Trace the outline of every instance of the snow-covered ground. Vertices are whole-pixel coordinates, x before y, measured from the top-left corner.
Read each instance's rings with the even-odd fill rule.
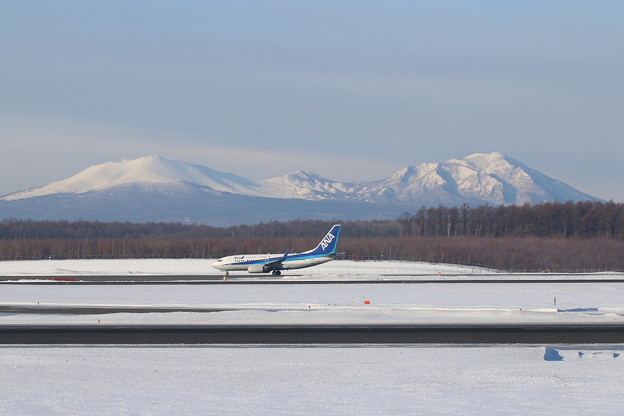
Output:
[[[477,347],[418,346],[380,347],[369,346],[299,347],[243,347],[231,346],[209,347],[25,347],[0,348],[0,415],[369,415],[621,415],[624,410],[624,358],[613,357],[624,353],[624,349],[607,346],[546,347],[542,346],[499,346]]]
[[[547,345],[419,346],[244,346],[224,345],[187,347],[0,346],[0,414],[129,415],[281,414],[382,415],[416,414],[521,415],[532,414],[617,415],[624,413],[624,345],[588,345],[566,346]],[[134,313],[85,315],[0,313],[0,324],[105,323],[343,323],[596,322],[621,322],[624,316],[624,282],[559,283],[345,284],[280,285],[268,280],[243,285],[232,282],[204,285],[0,285],[0,306],[59,307],[140,307],[228,309],[221,312]],[[0,275],[125,274],[199,274],[212,273],[206,260],[60,261],[48,260],[40,262],[0,262]],[[377,270],[388,270],[389,263],[343,263],[335,262],[307,270],[303,277],[325,279],[380,278]],[[456,266],[392,263],[393,269],[444,278],[444,273],[472,273]]]
[[[0,276],[41,275],[42,277],[51,276],[104,275],[126,275],[130,276],[139,274],[178,275],[195,275],[218,274],[224,273],[210,266],[216,259],[155,259],[85,260],[55,260],[51,259],[32,261],[8,261],[0,262]],[[367,261],[358,262],[345,260],[336,260],[315,267],[284,272],[284,277],[293,276],[335,277],[337,275],[346,278],[350,276],[363,276],[379,274],[430,274],[435,275],[439,273],[454,274],[467,274],[491,272],[487,269],[457,265],[385,261],[381,262]],[[231,272],[232,275],[250,276],[245,272]]]
[[[51,314],[0,314],[0,323],[99,323],[104,324],[135,323],[217,323],[221,324],[236,323],[425,323],[534,322],[622,322],[624,318],[624,283],[549,283],[531,284],[521,283],[487,284],[460,283],[446,284],[360,284],[279,285],[262,283],[247,285],[227,283],[213,285],[38,285],[3,285],[0,306],[17,306],[37,308],[91,307],[156,308],[174,308],[180,311],[171,313],[124,313],[99,315]],[[205,308],[207,312],[184,312],[192,308]]]
[[[336,284],[290,285],[270,284],[285,280],[299,279],[334,280],[367,279],[378,280],[383,277],[376,272],[391,268],[421,275],[428,279],[446,279],[448,273],[458,273],[460,266],[417,263],[359,262],[335,261],[313,268],[297,270],[302,276],[283,275],[280,279],[256,277],[258,283],[241,285],[233,281],[207,285],[106,285],[102,286],[68,285],[3,285],[0,306],[12,306],[57,308],[72,307],[174,308],[179,310],[173,313],[126,313],[100,315],[26,314],[0,314],[0,323],[153,323],[394,323],[543,322],[619,322],[624,320],[624,284],[615,282],[569,283],[509,283],[487,284],[479,283],[423,284]],[[144,274],[184,274],[205,273],[210,260],[94,260],[68,261],[47,260],[39,262],[0,262],[0,275],[38,274],[47,279],[59,271],[81,275],[96,272],[102,274],[125,274],[129,277]],[[185,312],[191,308],[201,308],[225,310],[220,312]],[[513,278],[499,273],[498,279]],[[467,278],[473,278],[479,274],[468,274]],[[452,278],[461,279],[464,274]]]

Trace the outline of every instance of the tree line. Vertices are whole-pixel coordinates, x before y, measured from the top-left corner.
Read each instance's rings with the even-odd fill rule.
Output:
[[[550,271],[555,272],[624,271],[624,241],[604,238],[581,239],[577,238],[543,238],[443,237],[404,237],[370,238],[341,237],[338,246],[339,252],[345,252],[344,259],[358,260],[395,260],[458,264],[512,271]],[[212,259],[238,253],[267,253],[300,252],[312,248],[321,239],[317,237],[252,238],[237,237],[193,239],[63,239],[29,240],[0,240],[0,260],[79,259],[153,258],[187,258]]]
[[[449,208],[444,206],[428,208],[423,207],[415,213],[404,212],[397,220],[401,225],[402,236],[436,236],[440,237],[463,236],[481,237],[560,238],[576,237],[581,238],[611,238],[620,239],[624,238],[624,204],[618,204],[611,201],[606,203],[594,201],[583,201],[585,202],[547,203],[532,205],[526,204],[522,206],[494,206],[482,205],[473,208],[467,205]]]
[[[582,202],[578,203],[549,203],[534,205],[493,207],[489,206],[448,208],[422,208],[413,214],[403,213],[394,221],[344,221],[338,249],[346,254],[343,258],[357,260],[398,260],[461,264],[513,271],[624,271],[624,205],[611,202]],[[262,253],[299,252],[314,247],[335,221],[302,220],[222,227],[175,223],[113,223],[81,221],[27,221],[8,219],[0,222],[0,260],[75,259],[100,258],[217,258],[237,253]]]
[[[81,221],[41,221],[6,219],[0,222],[0,240],[37,240],[60,239],[76,240],[97,239],[151,239],[174,240],[214,238],[283,238],[306,237],[321,237],[336,221],[306,220],[296,220],[285,222],[276,221],[249,225],[240,225],[228,227],[215,227],[206,225],[175,223],[144,223]],[[353,237],[372,237],[376,238],[395,237],[401,235],[400,226],[396,221],[349,221],[343,222],[342,234]]]
[[[383,238],[405,236],[410,237],[477,237],[562,238],[601,238],[624,239],[624,203],[587,201],[585,202],[547,203],[517,206],[491,206],[487,205],[452,207],[441,206],[428,208],[423,207],[414,213],[404,212],[396,220],[350,221],[343,222],[342,236],[349,238]],[[154,239],[173,240],[215,238],[289,238],[317,237],[337,221],[299,220],[284,222],[275,221],[266,223],[225,227],[214,227],[206,225],[175,223],[140,223],[84,221],[30,221],[7,219],[0,221],[0,240],[71,239]]]

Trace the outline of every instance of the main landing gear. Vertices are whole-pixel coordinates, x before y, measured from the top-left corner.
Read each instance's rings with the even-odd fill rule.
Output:
[[[281,271],[277,270],[273,270],[272,273],[273,276],[277,276],[281,275]]]

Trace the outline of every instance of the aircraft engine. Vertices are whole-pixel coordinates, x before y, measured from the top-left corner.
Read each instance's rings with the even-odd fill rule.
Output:
[[[264,266],[265,265],[259,264],[253,264],[248,266],[248,272],[251,273],[263,273],[267,271]]]

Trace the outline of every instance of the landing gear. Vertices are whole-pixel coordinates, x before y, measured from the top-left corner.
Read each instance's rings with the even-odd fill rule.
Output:
[[[272,273],[272,275],[277,276],[281,275],[281,272],[278,270],[273,270]]]

